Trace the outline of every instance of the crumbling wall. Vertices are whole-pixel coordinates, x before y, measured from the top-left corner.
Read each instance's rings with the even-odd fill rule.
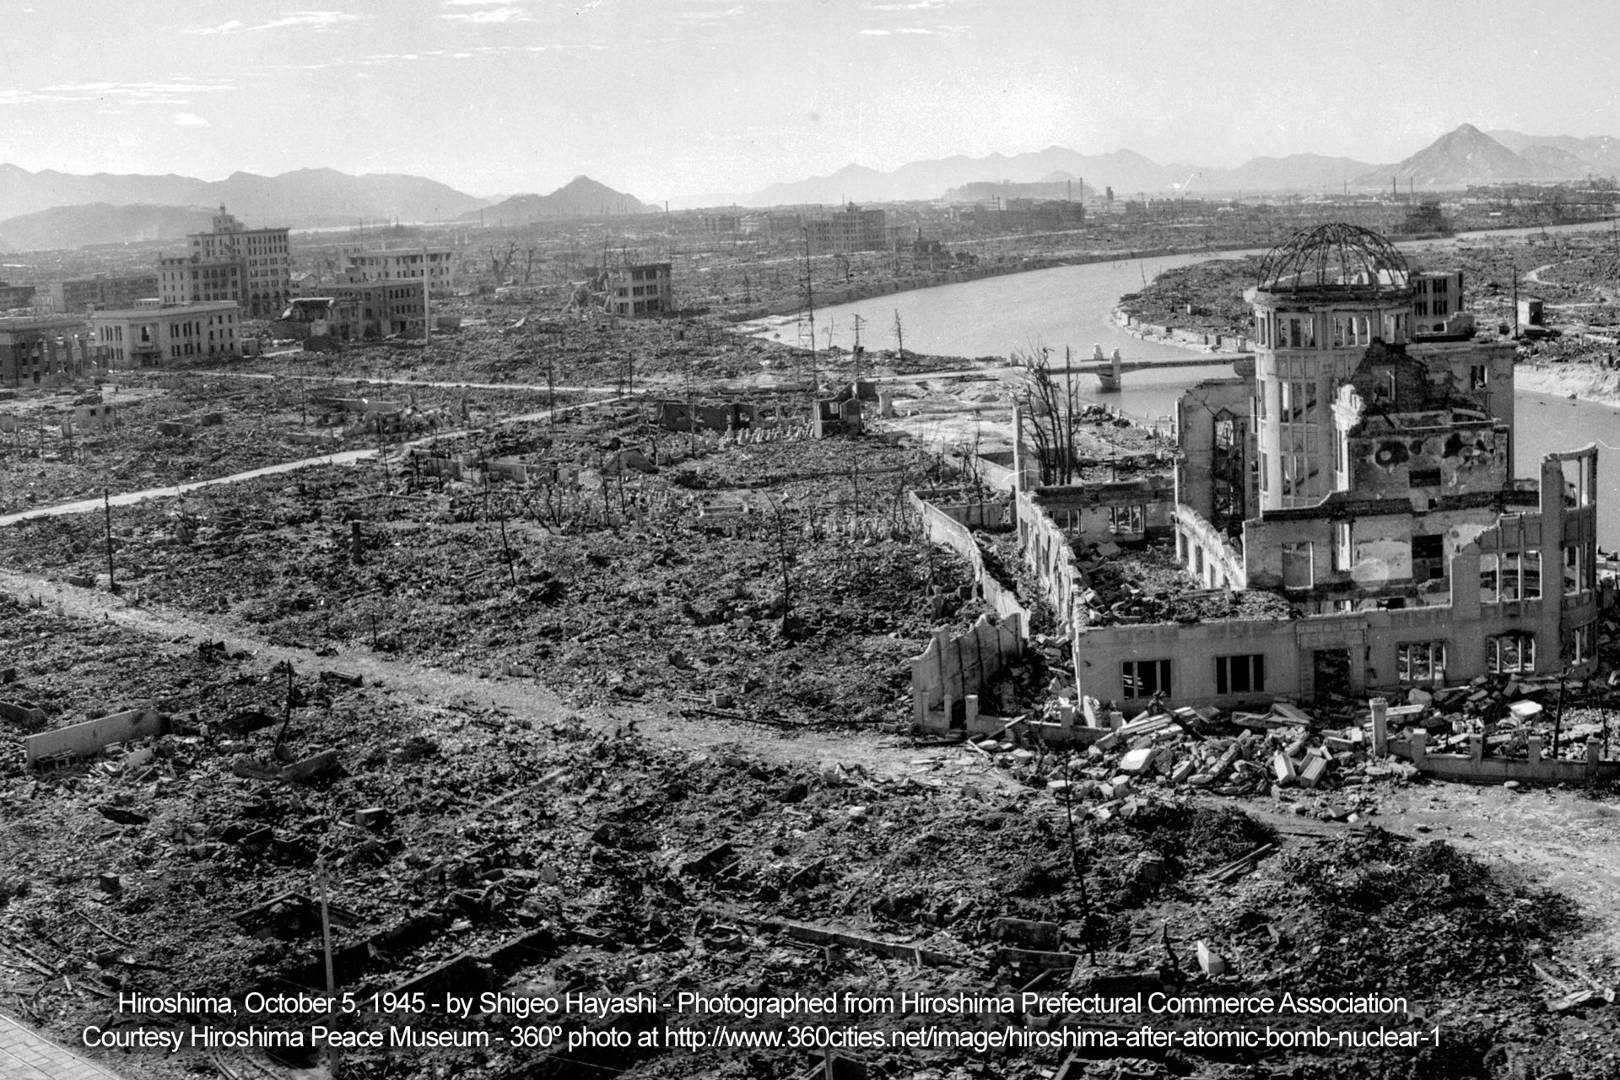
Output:
[[[1079,597],[1089,586],[1075,558],[1069,538],[1045,510],[1038,496],[1030,492],[1020,491],[1015,494],[1020,548],[1026,565],[1036,578],[1063,632],[1077,625],[1086,607]]]
[[[1175,521],[1177,532],[1178,556],[1185,568],[1209,588],[1243,589],[1249,586],[1243,556],[1224,534],[1188,505],[1178,505],[1175,510]]]
[[[1448,781],[1498,784],[1510,781],[1541,784],[1613,782],[1620,779],[1620,761],[1602,760],[1600,743],[1596,739],[1586,742],[1584,758],[1578,760],[1544,757],[1540,736],[1530,736],[1528,756],[1524,759],[1485,755],[1483,736],[1476,734],[1469,739],[1469,754],[1437,754],[1427,752],[1427,734],[1419,729],[1402,738],[1390,739],[1389,750],[1393,755],[1407,759],[1423,774]]]
[[[914,722],[919,729],[940,734],[948,734],[959,720],[970,725],[977,715],[977,696],[1001,670],[1022,654],[1022,642],[1017,620],[994,621],[985,614],[964,634],[953,636],[947,628],[937,631],[925,650],[911,661],[911,675]]]
[[[1029,633],[1029,612],[1020,601],[1015,591],[1003,585],[988,571],[977,541],[962,519],[977,519],[983,525],[987,510],[998,510],[994,504],[954,507],[937,505],[922,498],[912,490],[907,496],[928,540],[949,548],[963,557],[972,569],[975,589],[1001,620],[1013,627],[1021,643]]]

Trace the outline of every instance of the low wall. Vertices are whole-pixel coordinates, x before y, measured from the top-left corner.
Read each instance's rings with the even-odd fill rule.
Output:
[[[968,703],[969,695],[976,695],[1002,670],[1022,653],[1023,620],[1014,617],[997,623],[985,614],[964,634],[954,635],[944,629],[937,631],[924,652],[911,661],[912,694],[915,724],[919,729],[939,734],[949,734],[955,724],[960,704],[964,723],[970,722]]]
[[[1529,784],[1588,783],[1620,780],[1620,761],[1601,760],[1599,742],[1588,740],[1584,760],[1542,758],[1539,738],[1531,737],[1529,754],[1525,759],[1489,756],[1483,754],[1483,735],[1471,736],[1469,755],[1428,753],[1426,732],[1417,731],[1402,739],[1392,739],[1388,747],[1393,755],[1407,759],[1425,775],[1453,782],[1500,783],[1511,781]]]
[[[1002,585],[987,569],[976,539],[959,517],[984,523],[988,511],[1001,512],[997,503],[945,508],[937,506],[912,491],[906,493],[928,540],[955,551],[971,565],[976,590],[995,614],[995,622],[984,615],[967,634],[952,636],[945,630],[938,631],[925,652],[911,661],[913,710],[917,726],[943,733],[950,731],[956,704],[982,692],[992,678],[1010,662],[1021,656],[1029,634],[1030,614],[1012,588]]]
[[[25,737],[24,744],[28,764],[33,765],[50,759],[89,757],[99,755],[109,743],[162,734],[166,728],[166,718],[152,710],[134,709]]]

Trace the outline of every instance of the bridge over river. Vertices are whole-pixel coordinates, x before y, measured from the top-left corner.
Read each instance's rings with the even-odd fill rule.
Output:
[[[1179,359],[1124,360],[1118,348],[1114,349],[1110,357],[1104,358],[1100,344],[1089,362],[1052,366],[1049,370],[1054,373],[1071,372],[1096,375],[1104,391],[1115,392],[1122,388],[1122,375],[1129,372],[1162,371],[1178,368],[1211,367],[1230,363],[1234,365],[1253,361],[1254,353],[1211,353]]]

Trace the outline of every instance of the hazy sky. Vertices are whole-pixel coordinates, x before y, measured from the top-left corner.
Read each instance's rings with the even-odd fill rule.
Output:
[[[1608,0],[1562,0],[1558,3],[1265,0],[648,0],[118,0],[0,0],[6,39],[0,82],[0,162],[72,172],[174,172],[216,180],[238,169],[267,174],[323,164],[350,172],[409,172],[434,177],[475,195],[551,190],[580,172],[644,199],[749,191],[857,163],[885,170],[929,156],[1022,152],[1059,144],[1093,154],[1128,147],[1159,161],[1230,167],[1254,156],[1310,151],[1382,163],[1399,160],[1463,121],[1539,134],[1620,134],[1620,16]]]

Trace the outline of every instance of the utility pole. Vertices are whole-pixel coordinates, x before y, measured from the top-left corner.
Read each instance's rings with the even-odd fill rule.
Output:
[[[1513,337],[1516,341],[1520,333],[1519,318],[1518,275],[1516,265],[1516,259],[1510,261],[1512,277]]]
[[[317,870],[326,985],[328,998],[335,1001],[335,977],[331,938],[331,926],[329,912],[326,865],[324,855],[317,859]],[[334,1080],[338,1077],[338,1052],[336,1046],[328,1039],[327,1048],[328,1075]],[[338,1014],[333,1012],[331,1019],[335,1022]]]
[[[108,490],[104,487],[105,543],[107,564],[109,579],[109,592],[116,593],[117,589],[114,574],[113,541],[111,528],[110,505],[110,498]]]
[[[813,281],[811,257],[811,242],[808,228],[802,228],[805,248],[805,281],[807,312],[811,346],[810,365],[810,390],[813,402],[818,390],[817,358],[814,313]]]
[[[853,319],[854,337],[852,351],[852,381],[857,384],[857,395],[860,376],[861,349],[860,340],[860,334],[864,321],[862,315],[854,314]]]

